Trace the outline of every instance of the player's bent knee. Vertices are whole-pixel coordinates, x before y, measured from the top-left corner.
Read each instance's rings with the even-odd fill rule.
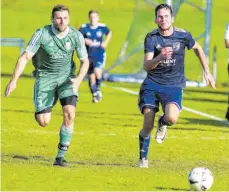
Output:
[[[75,112],[67,112],[65,113],[64,114],[64,119],[68,121],[73,122],[75,118]]]
[[[38,124],[42,127],[46,127],[49,123],[50,122],[42,121],[38,121]]]
[[[46,127],[50,122],[50,118],[41,117],[41,115],[37,116],[36,115],[36,120],[41,127]]]
[[[48,108],[39,112],[36,112],[35,114],[35,118],[39,125],[43,127],[45,127],[50,123],[51,117],[51,108]]]
[[[148,107],[144,107],[143,110],[143,114],[146,114],[152,112],[150,113],[154,112],[154,109],[152,109]]]
[[[178,118],[174,116],[170,116],[172,115],[168,116],[167,117],[167,122],[171,125],[175,124],[177,122]]]

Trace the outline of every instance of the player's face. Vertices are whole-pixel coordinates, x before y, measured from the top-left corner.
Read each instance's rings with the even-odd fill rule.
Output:
[[[172,25],[173,21],[173,19],[169,9],[163,8],[161,10],[160,8],[157,12],[157,16],[155,20],[155,21],[160,29],[163,31],[170,29]]]
[[[68,11],[64,10],[65,11],[56,11],[54,14],[54,19],[53,17],[52,21],[56,30],[60,32],[61,32],[65,31],[68,26],[69,22],[69,15]]]
[[[99,21],[99,15],[96,13],[91,13],[89,17],[89,18],[91,25],[93,25],[94,26],[95,24],[96,26]]]

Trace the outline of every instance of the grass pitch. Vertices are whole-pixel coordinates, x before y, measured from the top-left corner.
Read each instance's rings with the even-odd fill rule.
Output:
[[[50,125],[46,128],[42,128],[35,124],[32,97],[33,79],[23,79],[19,81],[18,87],[9,98],[2,98],[2,190],[37,190],[41,191],[46,190],[129,190],[173,190],[188,191],[187,174],[193,167],[202,166],[208,167],[214,174],[214,183],[211,190],[229,190],[228,182],[229,172],[229,130],[227,124],[209,119],[183,110],[178,124],[168,129],[168,137],[162,145],[157,144],[154,139],[155,129],[154,129],[149,152],[149,159],[150,165],[149,169],[141,169],[137,168],[138,158],[138,134],[142,124],[142,117],[137,108],[137,97],[111,87],[123,86],[137,92],[139,85],[118,84],[108,83],[103,87],[104,99],[101,104],[92,104],[87,82],[83,83],[80,89],[80,100],[77,109],[73,139],[66,157],[70,164],[70,168],[60,168],[52,166],[57,150],[59,128],[62,121],[61,108],[59,102],[54,108]],[[214,105],[216,101],[226,100],[226,90],[222,89],[215,91],[208,89],[187,89],[184,93],[184,106],[193,108],[223,118],[224,110],[225,102],[219,102],[216,109]],[[6,84],[9,78],[2,78],[2,84]]]

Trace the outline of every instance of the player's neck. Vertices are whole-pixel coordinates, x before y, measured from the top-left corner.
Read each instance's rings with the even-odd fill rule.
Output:
[[[52,26],[52,30],[55,35],[60,39],[64,38],[67,34],[69,31],[69,27],[66,28],[63,32],[59,32],[54,26],[53,24]]]
[[[98,23],[94,24],[90,23],[90,28],[94,29],[98,27]]]
[[[166,30],[161,30],[159,27],[159,33],[164,36],[168,36],[172,35],[174,31],[174,27],[172,25],[170,28]]]

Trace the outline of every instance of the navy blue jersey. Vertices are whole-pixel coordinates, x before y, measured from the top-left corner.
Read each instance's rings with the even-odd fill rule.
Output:
[[[186,81],[184,70],[184,65],[185,47],[190,49],[194,46],[195,42],[190,33],[183,29],[178,28],[174,28],[174,32],[169,36],[164,36],[160,34],[158,29],[152,31],[152,32],[148,33],[145,39],[144,45],[145,53],[153,52],[155,57],[159,55],[163,47],[173,47],[173,54],[171,58],[163,59],[157,66],[157,67],[148,72],[147,77],[151,79],[155,82],[162,85],[168,86],[185,87]]]
[[[90,47],[86,45],[87,50],[88,52],[88,56],[91,57],[100,57],[104,54],[105,50],[105,49],[101,47],[101,44],[103,41],[104,36],[108,34],[110,30],[108,28],[105,24],[99,23],[98,25],[94,27],[89,24],[84,24],[80,27],[79,31],[83,34],[84,38],[86,38],[90,39],[94,41],[95,45]]]

